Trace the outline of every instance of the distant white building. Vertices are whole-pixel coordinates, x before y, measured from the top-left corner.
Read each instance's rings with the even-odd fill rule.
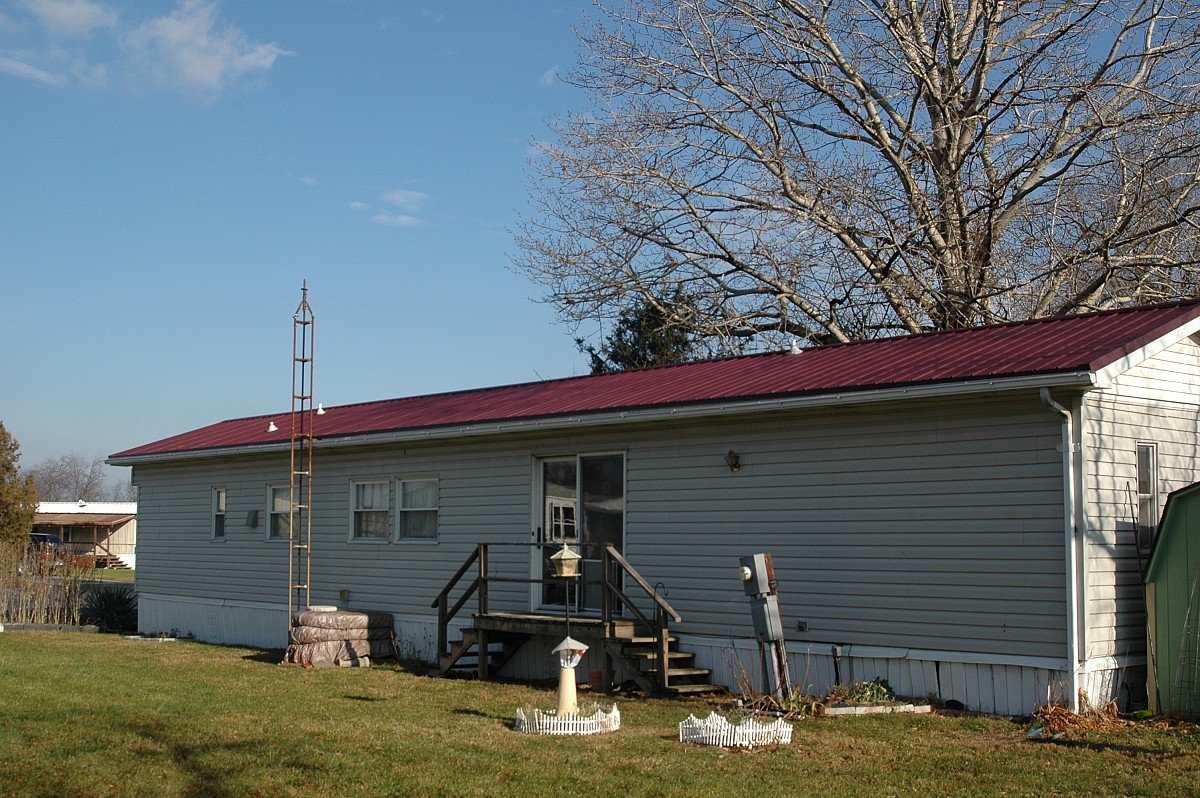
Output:
[[[132,569],[136,567],[137,502],[80,502],[40,502],[34,520],[34,531],[57,535],[75,556],[95,556],[97,567],[126,567]]]

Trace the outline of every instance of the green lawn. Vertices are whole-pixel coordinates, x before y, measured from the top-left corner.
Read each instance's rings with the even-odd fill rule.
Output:
[[[126,569],[108,568],[98,568],[85,571],[85,578],[105,582],[112,582],[129,584],[133,584],[135,580],[135,571]]]
[[[722,706],[696,701],[618,699],[623,727],[613,734],[591,737],[532,737],[511,730],[516,707],[554,708],[552,690],[522,685],[439,679],[391,663],[367,669],[307,670],[277,665],[281,653],[185,642],[159,643],[128,641],[114,636],[49,632],[0,632],[0,795],[7,796],[415,796],[787,796],[964,795],[1049,796],[1195,795],[1200,783],[1200,745],[1195,727],[1154,724],[1059,742],[1031,741],[1020,724],[992,718],[901,715],[810,719],[797,722],[792,746],[743,752],[677,743],[678,721]]]

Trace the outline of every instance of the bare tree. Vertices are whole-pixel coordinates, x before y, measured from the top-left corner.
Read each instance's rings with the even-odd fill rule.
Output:
[[[1029,0],[630,0],[582,33],[582,67],[572,80],[589,91],[592,112],[556,121],[557,143],[544,145],[532,164],[534,212],[519,223],[517,266],[542,285],[567,321],[619,317],[623,310],[649,303],[674,324],[717,341],[839,341],[1139,304],[1194,295],[1197,289],[1200,146],[1200,7],[1186,0]]]
[[[113,494],[112,489],[107,483],[103,458],[98,456],[89,460],[76,452],[54,458],[47,458],[29,471],[37,487],[37,495],[41,501],[102,501],[110,499]]]

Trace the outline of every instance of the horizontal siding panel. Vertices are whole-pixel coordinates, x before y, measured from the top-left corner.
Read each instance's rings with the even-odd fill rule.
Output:
[[[806,619],[825,641],[1037,656],[1058,655],[1065,636],[1059,419],[1033,397],[908,404],[899,415],[895,406],[766,414],[760,420],[730,419],[728,423],[635,425],[561,435],[539,434],[439,446],[370,447],[318,454],[313,485],[313,602],[338,604],[338,591],[349,590],[351,604],[415,618],[429,617],[435,595],[480,541],[527,542],[540,519],[531,517],[532,466],[537,455],[606,451],[626,453],[626,555],[651,584],[662,582],[690,634],[747,636],[750,614],[735,573],[738,557],[764,550],[775,556],[787,629]],[[283,603],[286,595],[286,546],[266,539],[268,485],[286,483],[286,455],[137,467],[143,501],[148,558],[139,573],[157,592]],[[435,476],[440,482],[439,540],[367,545],[348,541],[353,479]],[[209,541],[209,490],[214,483],[227,486],[229,531],[224,544]],[[528,549],[492,549],[493,574],[526,580],[531,569]],[[517,611],[529,609],[530,585],[491,583],[492,607]],[[731,475],[722,458],[731,447],[742,455],[743,470]],[[239,525],[252,509],[261,515],[257,530]]]
[[[1196,432],[1200,425],[1200,410],[1197,406],[1200,386],[1200,349],[1188,339],[1121,375],[1111,390],[1089,396],[1086,402],[1087,483],[1084,491],[1090,522],[1086,555],[1087,613],[1086,641],[1090,655],[1116,657],[1145,652],[1145,617],[1139,563],[1128,493],[1136,478],[1136,444],[1146,441],[1157,445],[1160,507],[1168,492],[1200,480],[1200,456],[1196,444]]]

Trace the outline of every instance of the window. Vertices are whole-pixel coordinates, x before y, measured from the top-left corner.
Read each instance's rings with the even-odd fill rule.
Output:
[[[547,496],[546,501],[546,520],[548,535],[547,541],[553,542],[576,541],[575,504],[573,500],[566,500],[559,497]]]
[[[270,513],[268,529],[268,539],[285,539],[289,537],[291,519],[290,514],[290,486],[271,486],[269,490],[270,494]]]
[[[226,504],[226,488],[212,488],[212,538],[218,540],[223,540],[225,536]]]
[[[1138,443],[1137,448],[1136,478],[1137,492],[1137,540],[1139,549],[1147,553],[1152,547],[1157,528],[1158,516],[1158,496],[1157,451],[1155,444]]]
[[[389,481],[353,482],[352,539],[375,539],[386,540],[388,535],[389,483]]]
[[[434,479],[400,479],[398,483],[398,538],[402,540],[436,540],[438,532],[438,508],[439,500],[438,481]]]

